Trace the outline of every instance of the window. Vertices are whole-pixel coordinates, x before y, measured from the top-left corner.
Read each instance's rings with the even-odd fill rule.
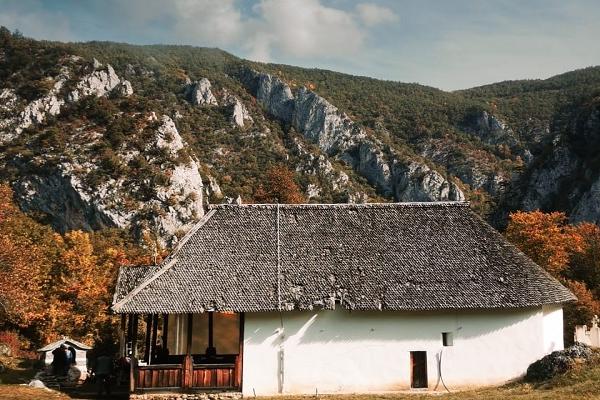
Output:
[[[442,338],[443,346],[453,346],[453,336],[452,332],[442,332]]]

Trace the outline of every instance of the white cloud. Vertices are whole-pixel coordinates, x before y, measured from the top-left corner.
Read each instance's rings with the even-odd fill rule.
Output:
[[[241,13],[236,7],[234,0],[222,0],[218,1],[206,0],[175,0],[171,5],[170,9],[176,19],[174,30],[181,37],[192,39],[200,39],[205,43],[212,43],[213,45],[228,44],[240,38],[242,24],[241,21]],[[164,6],[164,1],[159,2]]]
[[[386,23],[390,23],[398,21],[399,19],[398,15],[394,13],[394,11],[386,7],[380,6],[376,4],[368,3],[361,3],[356,6],[356,12],[360,20],[367,26],[373,26]]]
[[[269,61],[286,57],[331,59],[350,56],[363,48],[368,32],[365,26],[354,12],[326,6],[319,0],[261,0],[252,7],[252,12],[242,14],[239,0],[172,0],[167,8],[162,0],[110,0],[108,8],[112,18],[120,21],[116,26],[126,26],[126,30],[121,31],[122,36],[132,32],[152,31],[155,38],[159,32],[164,32],[164,38],[157,37],[159,41],[243,49],[247,57],[259,61]]]
[[[362,47],[367,33],[357,22],[353,15],[346,11],[325,6],[318,0],[263,0],[253,8],[257,15],[255,19],[247,22],[245,27],[246,35],[246,47],[250,52],[249,57],[256,60],[269,61],[273,52],[284,55],[298,57],[316,57],[333,58],[339,56],[352,54]]]
[[[42,38],[48,40],[54,40],[67,41],[74,40],[75,36],[72,34],[68,17],[60,13],[48,11],[44,10],[39,1],[33,0],[29,0],[9,1],[3,5],[3,9],[0,13],[0,26],[5,26],[12,30],[18,30],[27,36]]]
[[[166,3],[162,0],[112,0],[103,4],[114,19],[121,20],[122,24],[114,24],[124,28],[123,33],[136,32],[164,32],[165,37],[160,40],[165,41],[208,46],[221,46],[229,44],[240,39],[242,31],[241,13],[237,7],[235,0],[172,0]]]

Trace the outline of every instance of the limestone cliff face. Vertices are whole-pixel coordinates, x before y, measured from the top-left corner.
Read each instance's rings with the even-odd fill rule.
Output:
[[[478,137],[482,142],[489,145],[497,146],[504,145],[515,154],[520,156],[527,165],[533,161],[533,157],[529,149],[525,148],[519,141],[513,129],[504,121],[498,117],[485,111],[481,111],[467,116],[461,128],[466,132]]]
[[[294,127],[299,131],[310,141],[316,144],[325,152],[331,155],[345,152],[359,143],[366,140],[366,133],[347,116],[339,111],[336,107],[323,98],[305,88],[300,88],[295,98],[291,121]]]
[[[511,196],[519,199],[507,208],[516,209],[548,211],[558,209],[565,211],[572,222],[590,221],[600,223],[600,172],[597,167],[597,149],[600,144],[600,103],[596,100],[575,108],[568,114],[563,116],[550,132],[552,138],[531,169],[518,180],[514,186]]]
[[[41,212],[51,217],[53,226],[63,232],[76,229],[93,230],[111,227],[127,227],[132,215],[122,214],[104,207],[108,203],[107,192],[107,187],[97,188],[90,190],[76,175],[72,174],[72,164],[62,164],[57,166],[44,175],[30,175],[19,180],[13,184],[16,197],[21,209],[27,212]]]
[[[222,102],[225,106],[229,108],[230,114],[230,120],[233,125],[240,127],[244,127],[246,123],[250,123],[254,121],[243,102],[237,97],[229,92],[227,89],[223,89]]]
[[[217,99],[213,94],[211,90],[211,83],[207,78],[203,78],[198,81],[193,83],[189,83],[185,90],[185,96],[192,104],[197,105],[218,105]]]
[[[578,168],[578,162],[577,158],[568,147],[560,145],[558,139],[555,143],[553,151],[542,167],[533,170],[528,180],[527,188],[523,195],[522,206],[525,210],[548,209],[555,200],[561,189],[562,182],[572,176]]]
[[[72,65],[62,65],[60,75],[46,78],[54,83],[47,94],[26,104],[22,108],[18,107],[21,102],[12,90],[4,89],[0,94],[0,143],[12,140],[21,134],[23,130],[37,124],[43,123],[48,116],[58,116],[66,102],[74,103],[87,96],[103,97],[109,95],[114,89],[118,89],[121,95],[126,96],[133,94],[133,89],[129,81],[120,79],[110,64],[105,67],[96,60],[88,67],[93,70],[76,81],[74,89],[65,96],[62,89],[72,76]],[[78,57],[72,57],[71,61],[79,61]]]
[[[283,122],[288,124],[292,121],[294,108],[295,107],[294,100],[290,87],[279,79],[268,74],[257,74],[252,71],[248,71],[247,80],[253,88],[253,93],[260,104],[266,109],[268,113],[277,118]]]
[[[5,89],[0,96],[0,106],[3,109],[5,118],[0,120],[0,143],[12,140],[18,136],[24,130],[35,124],[42,123],[48,115],[53,116],[59,114],[61,109],[65,102],[59,94],[63,86],[69,77],[69,70],[64,67],[58,76],[49,78],[55,82],[52,87],[46,95],[30,102],[19,111],[19,100],[13,90]]]
[[[242,80],[269,114],[292,126],[309,141],[315,144],[327,155],[343,161],[368,180],[370,184],[376,187],[381,194],[388,196],[392,195],[397,201],[416,201],[465,200],[464,194],[456,184],[447,180],[439,173],[419,161],[404,159],[376,139],[368,136],[362,128],[324,98],[305,88],[301,88],[294,97],[289,86],[278,78],[270,75],[248,70]]]
[[[140,182],[133,182],[125,176],[106,176],[99,182],[90,183],[90,177],[101,168],[100,161],[93,155],[93,147],[96,140],[101,140],[102,135],[97,132],[87,132],[83,129],[80,135],[86,135],[81,142],[75,140],[70,149],[74,155],[69,161],[55,165],[48,163],[43,173],[25,175],[12,184],[22,210],[42,212],[48,216],[53,226],[61,231],[77,229],[92,230],[110,227],[128,228],[135,231],[150,230],[164,245],[176,242],[176,237],[189,228],[203,215],[203,186],[196,161],[191,159],[184,163],[164,167],[164,171],[169,178],[166,184],[152,186],[152,196],[141,203],[132,198],[131,193],[141,190]],[[158,117],[152,113],[146,120],[158,123],[153,142],[148,145],[146,159],[149,163],[154,161],[151,156],[159,149],[175,157],[185,144],[171,119],[167,116]],[[125,148],[117,156],[124,162],[137,155]],[[42,158],[36,163],[44,163]]]
[[[94,65],[94,70],[82,78],[77,84],[75,89],[68,94],[68,101],[75,102],[81,98],[87,96],[93,96],[100,97],[107,94],[121,84],[121,80],[111,65],[107,65],[106,68],[102,68],[102,65],[95,60]]]

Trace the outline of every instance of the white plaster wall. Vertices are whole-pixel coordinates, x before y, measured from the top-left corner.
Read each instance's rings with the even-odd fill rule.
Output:
[[[551,353],[551,352],[564,349],[563,326],[563,314],[562,307],[558,305],[545,305],[543,308],[543,321],[544,345],[545,353]]]
[[[524,374],[528,365],[562,344],[562,310],[558,307],[544,309],[540,307],[532,309],[468,312],[403,313],[399,312],[350,312],[345,310],[304,312],[286,312],[282,314],[283,332],[279,313],[247,313],[245,317],[243,375],[243,392],[247,395],[276,395],[282,386],[283,393],[296,394],[355,392],[401,390],[410,388],[410,351],[427,351],[429,389],[433,389],[438,379],[438,357],[442,357],[441,369],[444,381],[450,389],[479,385],[501,383]],[[453,332],[454,346],[442,347],[441,332]]]

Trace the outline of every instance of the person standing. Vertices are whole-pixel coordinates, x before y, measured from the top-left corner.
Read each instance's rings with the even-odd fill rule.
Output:
[[[102,396],[105,391],[108,397],[111,393],[110,380],[112,372],[113,361],[106,351],[101,351],[99,355],[96,360],[95,367],[95,375],[97,383],[97,390],[98,396]]]
[[[76,351],[73,346],[69,346],[68,349],[69,357],[71,366],[72,365],[76,365],[77,361],[76,360]]]
[[[66,347],[63,343],[62,345],[58,347],[52,351],[53,358],[52,365],[53,374],[55,375],[64,374],[65,367],[67,359],[66,358]]]
[[[71,358],[71,354],[65,344],[61,345],[61,347],[64,354],[64,364],[62,374],[67,377],[72,362]]]

